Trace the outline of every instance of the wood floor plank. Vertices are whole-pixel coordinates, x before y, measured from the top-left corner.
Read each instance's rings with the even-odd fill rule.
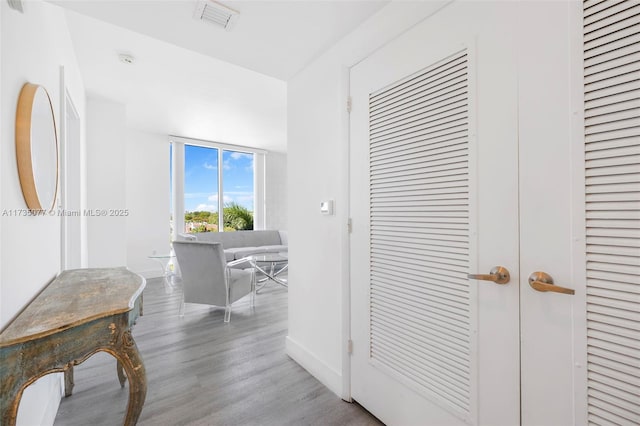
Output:
[[[378,425],[382,424],[358,405],[346,403],[336,396],[285,354],[285,337],[287,333],[287,289],[271,283],[257,295],[255,308],[251,309],[247,301],[241,301],[234,305],[230,323],[223,324],[224,310],[201,305],[187,305],[185,318],[178,317],[179,291],[167,292],[168,288],[159,278],[148,281],[144,294],[144,316],[139,319],[133,333],[145,363],[148,385],[146,401],[139,421],[139,425],[239,425],[246,426],[351,425],[355,426]],[[115,370],[115,360],[107,354],[99,353],[75,368],[75,386],[73,396],[62,399],[55,426],[122,425],[128,397],[128,388],[120,389]]]

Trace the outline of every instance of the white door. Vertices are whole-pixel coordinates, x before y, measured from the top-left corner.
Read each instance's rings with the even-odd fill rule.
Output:
[[[353,225],[351,245],[352,387],[352,397],[389,425],[485,424],[490,425],[566,425],[575,423],[576,368],[573,356],[584,349],[575,345],[574,327],[580,298],[565,293],[535,291],[527,280],[532,272],[547,272],[558,285],[584,293],[584,282],[572,282],[572,217],[580,217],[581,212],[572,212],[572,106],[570,21],[575,6],[559,2],[455,2],[423,22],[351,69],[351,210]],[[485,274],[498,265],[510,271],[510,282],[504,285],[467,278],[467,274]]]
[[[572,50],[572,39],[580,42],[580,27],[573,28],[570,23],[580,21],[580,4],[576,2],[521,2],[519,9],[519,65],[518,69],[519,93],[519,137],[520,259],[521,399],[521,424],[526,425],[579,425],[587,422],[576,417],[576,392],[582,385],[575,379],[581,367],[576,365],[576,354],[584,354],[585,348],[577,343],[575,332],[582,333],[585,326],[580,324],[584,309],[585,281],[574,274],[573,265],[584,270],[584,260],[574,256],[583,253],[584,227],[575,230],[576,234],[572,235],[574,222],[579,224],[584,216],[584,210],[575,208],[576,189],[572,187],[572,173],[580,174],[578,153],[573,151],[572,140],[579,144],[582,139],[581,129],[574,128],[581,103],[577,98],[581,80],[581,69],[573,67],[573,62],[581,62],[579,53]],[[526,280],[533,272],[545,272],[552,278],[555,285],[576,291],[576,295],[535,291]],[[545,31],[540,31],[539,22],[545,22]],[[583,145],[575,147],[576,151],[584,149]]]

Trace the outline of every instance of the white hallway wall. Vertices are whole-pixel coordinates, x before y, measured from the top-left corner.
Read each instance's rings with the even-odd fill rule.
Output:
[[[115,210],[126,209],[126,132],[125,123],[126,113],[124,105],[101,98],[90,97],[87,102],[87,209],[94,213],[86,218],[87,226],[88,267],[113,267],[126,265],[127,256],[126,243],[126,217],[110,214]]]
[[[265,176],[265,229],[287,230],[287,164],[287,154],[278,152],[270,152],[266,155]]]
[[[14,11],[4,1],[0,3],[1,26],[0,112],[0,141],[0,206],[2,211],[26,208],[19,184],[15,156],[14,127],[17,99],[25,81],[44,85],[52,99],[54,112],[59,129],[60,109],[60,66],[64,66],[67,86],[83,121],[85,117],[85,91],[63,11],[56,6],[39,1],[23,2],[24,14]],[[0,215],[0,328],[4,327],[60,270],[60,217],[20,217]],[[18,425],[45,425],[53,422],[61,395],[60,374],[46,376],[27,388],[21,401],[18,417]]]
[[[111,267],[124,266],[148,278],[160,276],[162,271],[158,263],[147,257],[153,253],[169,253],[169,148],[167,136],[127,128],[126,105],[98,97],[90,97],[87,103],[87,153],[88,197],[87,208],[93,211],[102,210],[107,212],[107,216],[93,216],[87,218],[88,248],[89,267]]]
[[[344,307],[349,304],[348,291],[344,285],[348,276],[348,237],[347,230],[348,208],[348,116],[346,112],[346,103],[348,92],[348,67],[363,59],[379,47],[438,10],[446,2],[391,2],[292,79],[288,85],[288,195],[290,200],[288,213],[290,269],[289,278],[293,284],[289,289],[289,333],[287,339],[287,353],[338,395],[346,398],[349,393],[347,379],[349,375],[347,350],[348,330],[343,325]],[[335,199],[335,216],[322,216],[319,211],[319,202],[327,199]]]
[[[148,258],[152,253],[165,254],[170,251],[170,196],[169,147],[167,135],[149,133],[127,129],[126,134],[126,208],[128,212],[126,219],[126,245],[127,255],[126,264],[130,269],[147,277],[161,276],[162,270],[159,263]]]

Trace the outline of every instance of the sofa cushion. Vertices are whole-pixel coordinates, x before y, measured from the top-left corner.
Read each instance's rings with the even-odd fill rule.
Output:
[[[268,245],[259,247],[260,248],[265,252],[271,253],[288,252],[288,246],[286,245]]]
[[[198,241],[205,241],[218,242],[222,243],[225,249],[241,247],[256,247],[268,245],[277,245],[282,244],[279,231],[273,230],[255,230],[252,231],[217,232],[194,233]]]
[[[250,254],[254,254],[255,253],[261,251],[256,247],[238,247],[234,248],[226,249],[224,251],[227,262],[246,257]],[[249,254],[243,255],[247,251]]]
[[[234,250],[234,255],[236,260],[241,259],[245,257],[251,256],[253,254],[266,253],[271,253],[279,251],[285,251],[287,250],[286,246],[263,246],[259,247],[244,247],[230,250]]]

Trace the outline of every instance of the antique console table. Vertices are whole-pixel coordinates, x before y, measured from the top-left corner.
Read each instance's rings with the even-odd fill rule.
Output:
[[[81,363],[97,352],[102,351],[109,353],[118,360],[118,377],[124,386],[123,368],[129,381],[129,398],[124,425],[135,425],[141,412],[146,394],[146,379],[144,365],[131,334],[131,328],[141,310],[142,292],[145,286],[144,278],[123,268],[65,270],[46,287],[0,334],[0,425],[15,425],[20,399],[27,386],[46,374],[57,372],[65,372],[65,393],[69,396],[73,384],[72,367]]]

